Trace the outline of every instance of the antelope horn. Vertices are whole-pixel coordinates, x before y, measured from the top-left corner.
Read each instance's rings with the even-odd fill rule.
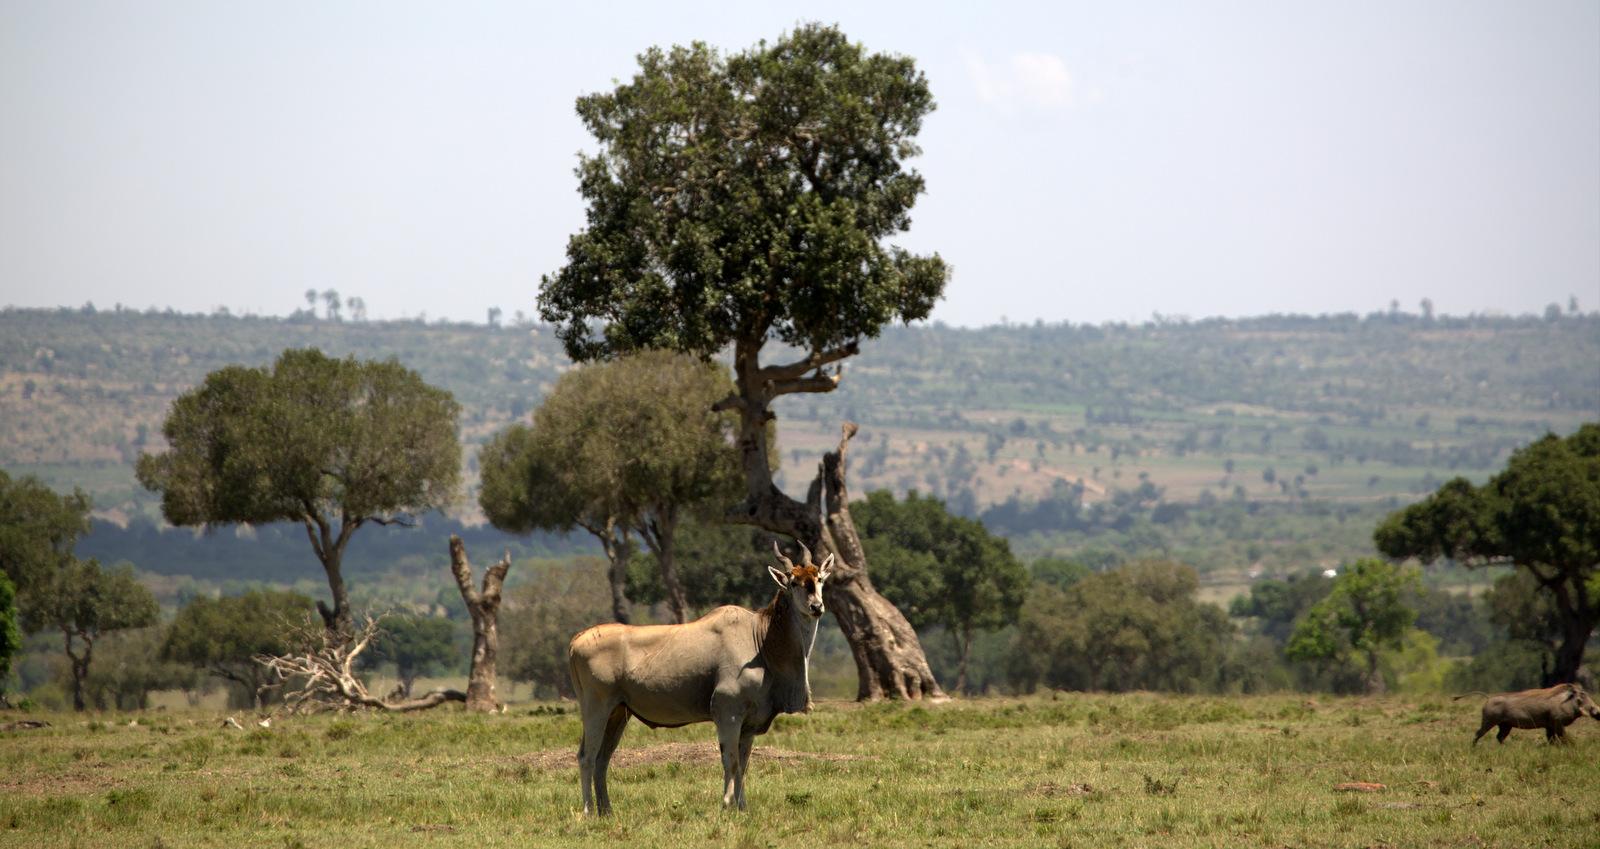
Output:
[[[793,562],[781,552],[781,550],[776,539],[774,539],[773,544],[774,552],[779,561],[785,566],[792,570],[794,566]]]
[[[803,553],[804,557],[803,564],[807,566],[814,565],[812,553],[806,545],[801,541],[797,539],[796,541]]]

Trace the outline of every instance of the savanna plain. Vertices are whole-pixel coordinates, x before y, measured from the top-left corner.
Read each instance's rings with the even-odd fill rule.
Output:
[[[278,718],[265,728],[244,717],[245,731],[225,728],[218,713],[195,711],[46,716],[48,728],[0,732],[0,845],[38,847],[295,847],[692,845],[767,846],[1568,847],[1600,845],[1600,728],[1587,719],[1569,729],[1572,746],[1550,746],[1538,732],[1518,731],[1504,744],[1470,745],[1479,703],[1475,699],[1271,696],[1197,697],[1146,694],[1098,695],[1062,692],[1019,698],[962,699],[942,704],[820,702],[810,714],[782,717],[758,742],[751,762],[747,812],[720,811],[720,769],[710,726],[649,730],[632,722],[611,768],[613,818],[587,818],[580,812],[574,755],[580,727],[574,711],[559,704],[522,704],[493,717],[446,710],[417,715],[331,715]],[[1339,789],[1359,781],[1382,789]]]

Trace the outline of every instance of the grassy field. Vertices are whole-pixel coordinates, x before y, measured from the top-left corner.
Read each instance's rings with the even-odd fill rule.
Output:
[[[224,729],[217,713],[161,712],[138,715],[48,716],[50,729],[0,732],[0,846],[57,847],[294,847],[691,845],[1318,847],[1600,846],[1600,727],[1585,719],[1571,729],[1572,747],[1548,747],[1539,733],[1518,731],[1507,744],[1469,747],[1478,705],[1466,700],[1056,694],[1023,699],[984,699],[933,705],[823,703],[810,715],[781,718],[755,748],[745,814],[720,812],[720,771],[709,725],[651,731],[632,723],[612,768],[613,819],[597,820],[580,815],[574,759],[578,720],[559,706],[517,706],[507,715],[482,717],[451,710],[411,716],[356,715],[277,719],[270,728]],[[1377,792],[1340,792],[1344,782],[1381,782]]]

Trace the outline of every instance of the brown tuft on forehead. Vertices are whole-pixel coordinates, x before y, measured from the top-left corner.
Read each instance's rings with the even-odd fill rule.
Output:
[[[814,580],[819,578],[819,572],[816,566],[812,565],[805,565],[792,567],[790,575],[792,580],[797,580],[810,579]]]

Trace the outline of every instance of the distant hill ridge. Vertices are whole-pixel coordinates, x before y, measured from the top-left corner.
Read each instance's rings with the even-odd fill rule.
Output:
[[[797,485],[846,417],[865,426],[853,452],[852,480],[859,493],[880,486],[938,494],[970,512],[1009,500],[1047,498],[1069,486],[1090,500],[1151,483],[1170,501],[1243,484],[1251,498],[1321,497],[1343,499],[1414,494],[1426,475],[1489,471],[1514,447],[1549,429],[1564,432],[1600,415],[1600,314],[1560,314],[1544,317],[1422,317],[1399,312],[1368,315],[1288,316],[1116,325],[1034,324],[968,329],[931,325],[890,328],[849,361],[839,392],[783,399],[778,408],[786,469]],[[397,359],[460,400],[469,469],[475,470],[475,446],[493,432],[528,415],[569,363],[548,326],[334,321],[300,313],[290,319],[83,309],[40,310],[0,309],[0,466],[89,491],[106,515],[153,512],[153,500],[134,485],[130,466],[140,450],[159,447],[159,425],[173,397],[224,364],[269,364],[283,348],[315,346],[333,355]],[[1346,465],[1362,466],[1360,475],[1328,475]]]

